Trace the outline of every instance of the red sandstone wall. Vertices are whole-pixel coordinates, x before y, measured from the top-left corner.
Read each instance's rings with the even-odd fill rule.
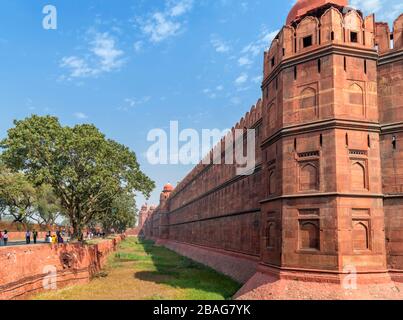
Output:
[[[25,240],[25,233],[27,232],[9,232],[9,241],[21,240]],[[38,240],[44,240],[47,233],[48,232],[38,232]],[[31,232],[31,242],[33,241],[32,234]]]
[[[385,196],[384,202],[386,241],[388,256],[388,265],[391,270],[403,270],[403,60],[387,63],[379,66],[378,78],[379,80],[379,105],[381,112],[381,122],[383,134],[381,136],[381,150],[383,189]],[[395,147],[393,143],[394,138],[396,142]],[[398,281],[403,281],[401,277]]]
[[[71,284],[86,283],[97,272],[102,268],[105,263],[109,253],[115,250],[122,237],[117,237],[116,239],[110,240],[106,240],[96,245],[65,244],[63,245],[33,245],[13,247],[0,247],[0,300],[20,299],[30,294],[43,291],[43,281],[47,275],[47,266],[51,268],[56,268],[57,274],[56,281],[58,288]]]
[[[353,265],[363,272],[386,271],[385,227],[390,266],[403,270],[403,228],[400,222],[403,201],[402,140],[403,122],[402,92],[403,64],[398,51],[403,48],[403,14],[396,20],[394,26],[394,49],[390,48],[389,31],[381,24],[374,25],[374,15],[364,18],[353,10],[343,13],[334,8],[324,8],[316,13],[282,29],[264,58],[263,99],[235,128],[251,127],[258,120],[258,170],[250,177],[236,177],[232,166],[198,166],[182,181],[171,195],[147,221],[145,229],[148,236],[260,256],[263,263],[272,266],[340,272],[346,265]],[[312,36],[312,45],[304,48],[303,37]],[[397,147],[391,151],[392,132],[397,140]],[[384,203],[382,193],[393,194],[393,198],[388,195]],[[374,46],[379,45],[378,56]]]
[[[256,129],[256,156],[257,166],[254,174],[249,176],[236,176],[236,165],[199,165],[190,173],[171,195],[165,208],[160,208],[148,221],[151,236],[192,244],[238,252],[255,256],[260,256],[260,208],[259,201],[264,197],[264,189],[262,184],[261,159],[260,145],[262,137],[262,133],[260,125],[261,104],[259,100],[257,104],[234,128],[238,129],[246,127]],[[163,214],[164,210],[168,210],[170,214]],[[226,146],[222,142],[222,152]]]

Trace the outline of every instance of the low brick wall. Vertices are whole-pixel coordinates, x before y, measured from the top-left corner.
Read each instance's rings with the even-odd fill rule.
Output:
[[[71,244],[53,245],[49,244],[31,245],[11,247],[0,247],[0,300],[22,299],[26,297],[30,294],[37,293],[45,290],[44,284],[50,287],[55,284],[59,288],[73,284],[87,283],[95,273],[99,272],[106,262],[109,253],[115,250],[125,236],[119,236],[115,238],[106,240],[94,245]]]
[[[26,232],[8,232],[9,237],[9,241],[24,240],[25,240],[25,236]],[[38,232],[38,240],[44,240],[47,233],[48,232]],[[32,232],[31,234],[31,241],[33,241]],[[1,231],[3,231],[2,229]]]

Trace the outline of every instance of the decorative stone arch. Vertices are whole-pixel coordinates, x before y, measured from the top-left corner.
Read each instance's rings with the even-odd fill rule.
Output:
[[[345,38],[346,42],[350,42],[349,43],[353,42],[352,36],[352,32],[357,34],[357,42],[355,43],[362,44],[363,44],[363,20],[356,10],[350,10],[344,17]]]
[[[318,112],[317,93],[316,89],[310,86],[303,89],[300,94],[299,103],[299,108],[300,120],[303,121],[310,121],[317,118],[318,116]]]
[[[304,250],[320,250],[320,234],[319,223],[318,221],[308,220],[301,220],[300,222],[299,237],[299,249]]]
[[[358,191],[363,190],[367,190],[368,188],[367,184],[366,169],[365,163],[362,161],[357,160],[353,160],[351,168],[351,190],[355,190]]]
[[[294,35],[296,31],[295,30],[292,26],[284,26],[282,30],[280,38],[281,40],[282,46],[281,50],[284,49],[284,56],[288,56],[293,54],[296,49],[294,47]]]
[[[304,40],[303,39],[307,37],[312,36],[312,46],[318,45],[319,41],[318,36],[320,35],[318,34],[319,28],[319,21],[316,17],[310,16],[306,16],[298,25],[296,29],[297,51],[298,52],[305,49],[303,44]]]
[[[265,233],[266,241],[266,248],[270,249],[274,249],[276,245],[276,227],[275,222],[271,221],[269,221],[267,222],[266,231],[266,235]]]
[[[277,65],[278,65],[279,59],[280,59],[278,55],[279,49],[279,39],[276,37],[271,43],[271,45],[267,55],[266,54],[267,59],[267,62],[266,62],[268,73],[272,72]]]
[[[343,16],[339,10],[333,7],[328,8],[320,18],[320,22],[321,26],[320,29],[321,35],[321,39],[322,43],[333,42],[331,41],[339,42],[343,42]]]
[[[350,107],[349,113],[350,111],[352,115],[360,116],[364,116],[365,114],[365,97],[364,90],[361,85],[355,82],[353,82],[348,88],[347,92],[348,100],[347,102]]]
[[[353,224],[353,232],[352,236],[353,242],[353,250],[356,251],[362,251],[369,250],[370,248],[369,228],[368,223],[367,221],[354,221]]]
[[[299,185],[299,190],[302,191],[317,191],[319,188],[319,171],[317,165],[312,162],[306,162],[300,164]]]

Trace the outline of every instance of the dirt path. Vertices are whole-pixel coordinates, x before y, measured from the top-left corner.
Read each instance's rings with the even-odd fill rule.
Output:
[[[130,238],[121,243],[119,250],[110,257],[106,269],[99,276],[88,284],[75,286],[37,295],[33,299],[44,300],[162,300],[166,299],[199,300],[217,300],[230,299],[241,286],[225,276],[192,261],[164,248],[154,246],[152,242],[141,242],[134,238]]]

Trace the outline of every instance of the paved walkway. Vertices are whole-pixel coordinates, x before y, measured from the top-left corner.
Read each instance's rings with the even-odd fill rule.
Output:
[[[19,246],[30,245],[35,245],[34,243],[32,239],[30,244],[26,244],[26,241],[24,240],[13,240],[8,242],[7,247]],[[37,240],[37,244],[36,245],[45,244],[47,243],[43,240]],[[70,239],[68,238],[64,238],[65,244]],[[4,247],[4,244],[1,243],[0,246],[0,248]]]
[[[16,246],[18,246],[27,245],[25,240],[17,240],[13,241],[9,241],[7,245],[7,247]],[[37,244],[45,244],[45,241],[43,240],[37,240]],[[33,241],[30,241],[32,242],[28,245],[34,245]],[[0,245],[0,247],[2,247],[5,245]]]

